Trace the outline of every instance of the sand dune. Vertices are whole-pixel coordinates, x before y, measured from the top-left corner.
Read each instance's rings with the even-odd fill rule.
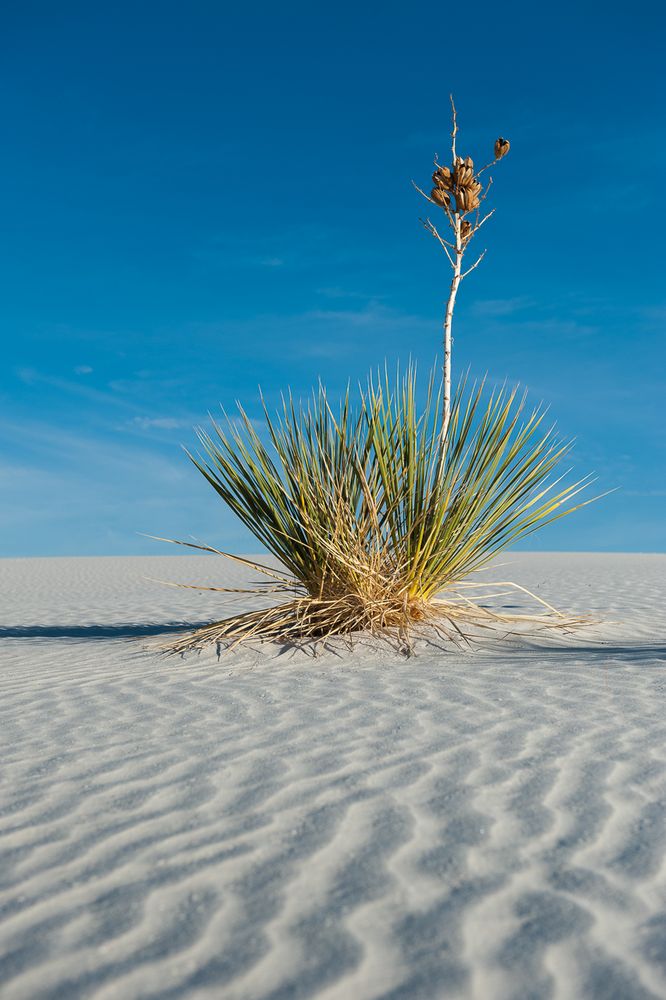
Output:
[[[207,557],[0,560],[0,996],[5,1000],[223,998],[227,1000],[431,1000],[442,997],[506,1000],[590,998],[626,1000],[666,997],[666,556],[516,555],[494,577],[516,579],[559,607],[604,615],[603,623],[552,646],[534,639],[469,652],[442,652],[421,640],[411,660],[372,642],[319,655],[269,649],[165,659],[147,649],[163,631],[216,618],[221,603],[215,595],[163,588],[144,577],[203,583],[245,579],[243,572]]]

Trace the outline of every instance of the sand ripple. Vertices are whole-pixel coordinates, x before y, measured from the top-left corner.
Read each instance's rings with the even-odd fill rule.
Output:
[[[370,646],[343,657],[240,653],[218,663],[214,655],[167,661],[137,652],[137,642],[105,638],[3,638],[0,665],[0,994],[4,1000],[222,998],[226,1000],[431,1000],[442,997],[512,1000],[583,997],[626,1000],[666,996],[666,557],[648,567],[595,556],[599,603],[606,587],[625,623],[606,630],[606,645],[573,640],[569,649],[504,649],[470,655],[441,653],[424,646],[408,661]],[[578,570],[559,555],[531,562],[532,579],[565,580],[565,603],[587,606],[595,559],[579,556]],[[5,619],[6,627],[58,623],[58,608],[41,605],[31,621],[26,584],[22,618]],[[67,578],[85,561],[87,588],[95,584],[94,560],[51,560]],[[179,603],[160,592],[166,622],[201,606]],[[125,600],[123,560],[101,561]],[[622,588],[630,569],[643,588],[639,601]],[[150,621],[135,602],[134,623]],[[23,563],[15,580],[31,579]],[[131,620],[117,608],[117,624]]]

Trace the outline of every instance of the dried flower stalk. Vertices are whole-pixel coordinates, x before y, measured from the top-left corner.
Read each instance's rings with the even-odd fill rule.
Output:
[[[493,179],[489,177],[485,187],[479,178],[487,169],[506,155],[510,148],[509,140],[499,136],[494,145],[494,159],[475,172],[473,160],[468,156],[463,159],[457,155],[456,140],[458,131],[456,107],[451,94],[452,123],[451,138],[451,166],[440,165],[435,157],[432,179],[434,186],[429,195],[415,184],[416,189],[429,202],[444,211],[452,234],[451,240],[443,238],[429,218],[422,220],[424,227],[435,237],[446,254],[453,271],[445,312],[443,327],[444,364],[443,371],[442,421],[441,438],[445,441],[450,420],[451,406],[451,358],[453,313],[460,282],[476,268],[486,254],[485,249],[468,269],[463,271],[462,265],[464,254],[470,242],[481,227],[495,213],[493,209],[481,217],[481,205],[487,196]]]

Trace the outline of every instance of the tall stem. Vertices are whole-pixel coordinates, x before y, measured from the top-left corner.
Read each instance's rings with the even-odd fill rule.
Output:
[[[463,251],[461,233],[461,221],[458,213],[453,214],[455,237],[455,259],[453,265],[453,276],[450,287],[443,326],[444,336],[443,395],[442,424],[441,439],[444,444],[450,420],[451,402],[451,371],[452,327],[453,313],[458,289],[461,279],[461,271]]]

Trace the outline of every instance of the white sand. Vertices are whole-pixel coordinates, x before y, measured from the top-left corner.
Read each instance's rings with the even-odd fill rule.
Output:
[[[514,578],[565,609],[598,611],[615,620],[555,647],[522,644],[476,653],[444,653],[421,644],[414,659],[369,644],[343,655],[263,652],[162,659],[140,648],[165,623],[205,621],[216,616],[217,597],[146,584],[144,574],[186,582],[242,579],[214,557],[1,560],[0,571],[0,994],[4,1000],[222,998],[226,1000],[411,1000],[456,997],[484,1000],[591,997],[610,1000],[666,997],[666,556],[520,555],[496,576]]]

